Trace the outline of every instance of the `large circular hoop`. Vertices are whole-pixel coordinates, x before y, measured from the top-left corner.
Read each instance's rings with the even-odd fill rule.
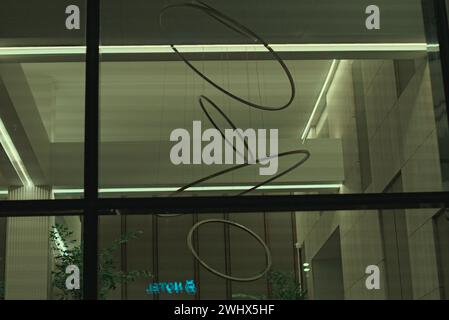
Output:
[[[270,178],[263,181],[252,187],[237,194],[239,196],[246,194],[256,189],[285,175],[298,167],[308,160],[310,156],[310,152],[307,150],[298,149],[284,152],[270,156],[260,159],[256,159],[256,164],[260,164],[262,162],[276,157],[278,158],[282,158],[287,156],[299,154],[303,155],[302,159],[290,167],[283,171],[275,175]],[[198,184],[212,179],[219,176],[230,172],[235,171],[248,166],[255,165],[250,163],[245,163],[243,164],[235,165],[229,168],[219,171],[215,173],[194,181],[182,187],[170,194],[172,196],[184,191],[185,190]]]
[[[210,272],[222,278],[234,281],[244,282],[248,282],[257,280],[261,278],[271,269],[272,263],[271,253],[268,247],[262,239],[253,231],[245,226],[233,221],[226,220],[220,219],[207,219],[209,220],[204,220],[197,223],[190,229],[187,238],[187,245],[192,254],[199,263]],[[207,264],[199,257],[198,253],[194,250],[193,246],[192,241],[193,232],[200,226],[208,223],[220,223],[232,225],[247,232],[259,242],[263,247],[265,251],[266,265],[265,269],[260,273],[254,276],[245,278],[239,277],[234,277],[220,272],[214,269]]]
[[[159,20],[160,25],[163,29],[162,17],[166,11],[176,8],[191,8],[199,10],[233,31],[249,38],[256,43],[262,44],[280,65],[287,77],[291,88],[291,94],[287,103],[279,107],[273,106],[268,106],[260,105],[244,99],[230,92],[214,82],[200,71],[173,45],[170,46],[176,54],[189,66],[189,68],[215,88],[232,98],[246,105],[260,110],[271,111],[277,111],[285,109],[290,106],[294,99],[296,94],[295,84],[292,76],[287,66],[277,53],[272,49],[268,43],[255,33],[237,21],[227,16],[216,9],[200,1],[194,1],[190,3],[171,4],[165,7],[160,11]]]

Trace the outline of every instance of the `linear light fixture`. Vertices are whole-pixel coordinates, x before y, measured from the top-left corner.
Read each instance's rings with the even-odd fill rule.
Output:
[[[33,47],[0,47],[0,56],[28,55],[65,55],[82,54],[86,54],[86,46],[37,46]]]
[[[270,47],[277,52],[314,52],[355,51],[426,51],[428,46],[424,43],[371,43],[353,44],[349,43],[347,44],[270,44]],[[184,53],[191,53],[236,52],[267,52],[267,50],[263,45],[257,44],[218,44],[214,45],[176,45],[177,50]],[[173,53],[172,47],[165,45],[130,45],[126,46],[100,46],[100,52],[105,54],[142,53]]]
[[[270,44],[271,48],[277,52],[377,52],[391,51],[398,52],[421,51],[436,51],[440,48],[438,44],[415,43],[339,43],[333,44]],[[77,55],[86,53],[86,46],[36,46],[34,47],[0,47],[0,56],[29,55]],[[263,45],[253,44],[216,44],[211,45],[177,45],[176,48],[181,52],[185,53],[242,52],[266,52],[267,50]],[[125,54],[154,53],[174,53],[172,49],[169,45],[105,45],[100,47],[100,53],[105,54]]]
[[[33,182],[27,171],[17,150],[11,139],[11,138],[2,120],[0,118],[0,143],[5,151],[12,165],[19,177],[19,178],[24,186],[33,186]]]
[[[304,143],[310,131],[312,122],[318,109],[322,102],[322,100],[329,88],[336,70],[338,66],[339,61],[334,59],[332,62],[327,75],[317,99],[311,113],[309,118],[303,131],[301,137],[302,142]]]
[[[343,185],[336,183],[330,183],[328,184],[310,184],[288,185],[264,185],[256,189],[258,190],[292,190],[315,189],[338,189]],[[100,188],[99,193],[141,193],[164,192],[173,192],[179,189],[181,187],[149,187],[145,188]],[[245,186],[241,185],[239,186],[215,186],[193,187],[186,189],[185,192],[205,191],[232,191],[247,190],[253,187],[249,185]],[[72,194],[83,193],[84,189],[54,189],[53,194]]]

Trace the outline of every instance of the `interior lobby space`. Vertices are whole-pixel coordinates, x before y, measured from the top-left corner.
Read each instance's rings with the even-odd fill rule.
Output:
[[[295,210],[276,209],[275,203],[263,210],[240,212],[232,208],[182,213],[139,207],[112,206],[91,213],[84,205],[90,177],[86,174],[86,136],[92,122],[87,123],[89,109],[89,68],[85,28],[86,2],[3,0],[0,4],[0,299],[82,300],[86,242],[86,215],[97,214],[96,244],[98,299],[119,300],[266,300],[448,299],[449,295],[449,213],[443,205],[381,205],[370,203],[351,207],[350,203],[326,207],[324,200],[313,209],[304,205],[301,196],[324,196],[409,195],[410,197],[449,192],[449,121],[439,40],[429,9],[419,0],[376,1],[381,10],[381,29],[369,30],[366,25],[368,0],[281,0],[210,1],[202,2],[123,0],[101,1],[98,97],[98,200],[168,200],[174,208],[181,198],[298,196]],[[26,200],[42,203],[39,213],[15,214],[4,212],[10,203]],[[65,8],[72,3],[80,7],[81,30],[67,30],[64,26]],[[80,276],[68,284],[68,266],[79,268]],[[70,203],[73,207],[56,211],[51,202]],[[224,131],[241,131],[229,141]],[[271,165],[271,174],[261,173]]]

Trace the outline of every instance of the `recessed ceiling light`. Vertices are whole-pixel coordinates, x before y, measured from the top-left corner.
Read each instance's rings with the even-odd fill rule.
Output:
[[[307,138],[310,131],[312,122],[318,109],[322,102],[322,100],[330,86],[332,82],[332,80],[338,66],[338,60],[333,60],[330,67],[327,75],[319,94],[311,113],[304,129],[301,136],[301,139],[304,144],[304,142]]]
[[[438,50],[439,44],[415,43],[341,43],[330,44],[270,44],[271,48],[277,52],[379,52],[392,51],[397,52]],[[36,46],[34,47],[0,47],[0,56],[23,55],[77,55],[86,53],[86,46]],[[217,44],[215,45],[176,45],[178,51],[185,53],[242,52],[267,52],[267,50],[263,45],[253,44]],[[100,54],[116,54],[167,53],[175,53],[170,45],[106,45],[100,47]]]
[[[12,141],[10,136],[2,120],[0,118],[0,143],[8,157],[19,178],[24,186],[33,186],[32,180],[28,173],[16,148]]]
[[[267,185],[259,187],[257,190],[293,190],[316,189],[338,189],[343,185],[338,183],[333,183],[331,184],[306,184],[284,185]],[[181,187],[148,187],[146,188],[100,188],[99,193],[141,193],[164,192],[174,192]],[[182,192],[195,192],[218,191],[232,191],[247,190],[253,187],[249,185],[247,186],[215,186],[193,187],[189,188]],[[70,194],[83,193],[84,189],[60,189],[58,188],[53,190],[53,193],[58,194]]]

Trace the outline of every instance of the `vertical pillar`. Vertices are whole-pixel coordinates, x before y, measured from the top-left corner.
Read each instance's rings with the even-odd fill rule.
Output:
[[[434,110],[436,125],[440,158],[441,171],[443,191],[449,190],[449,151],[447,147],[449,143],[449,41],[449,35],[447,11],[446,2],[437,0],[430,1],[426,0],[422,0],[423,17],[426,37],[426,41],[428,45],[439,45],[438,50],[428,50],[428,58],[434,105]]]
[[[50,288],[51,267],[50,262],[51,252],[49,240],[49,232],[53,218],[51,217],[12,217],[7,219],[6,251],[5,272],[5,299],[48,299]],[[19,187],[9,188],[9,200],[31,200],[51,199],[51,188],[47,187],[36,187]]]

